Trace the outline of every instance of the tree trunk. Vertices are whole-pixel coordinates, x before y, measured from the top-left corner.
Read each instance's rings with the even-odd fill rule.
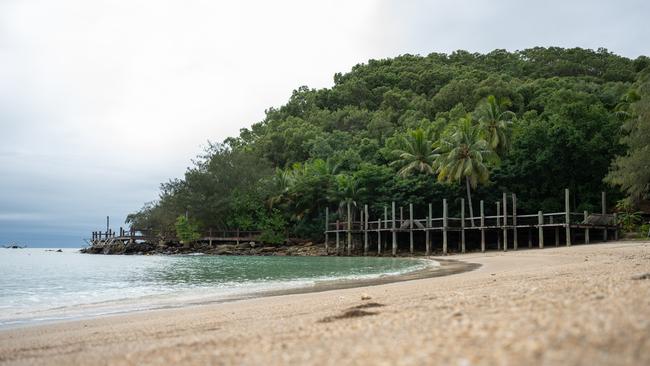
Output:
[[[469,177],[466,176],[466,185],[468,201],[470,218],[471,222],[471,226],[474,227],[475,225],[474,218],[472,201],[471,196]]]

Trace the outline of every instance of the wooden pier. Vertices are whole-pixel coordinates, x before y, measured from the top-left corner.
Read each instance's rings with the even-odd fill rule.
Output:
[[[161,240],[170,239],[175,240],[175,237],[163,238],[151,230],[140,230],[133,228],[127,230],[120,228],[118,233],[108,228],[105,232],[99,231],[93,231],[91,234],[90,244],[94,246],[102,246],[120,242],[125,243],[155,243]],[[202,236],[196,241],[210,244],[211,245],[221,243],[235,243],[257,241],[262,231],[226,230],[209,230],[200,234]]]
[[[408,204],[408,216],[404,216],[403,207],[399,207],[399,217],[395,201],[388,207],[383,207],[383,216],[371,221],[367,204],[359,208],[359,220],[353,221],[351,204],[348,204],[345,221],[330,222],[330,211],[326,208],[325,217],[325,244],[328,254],[332,248],[335,254],[358,252],[361,250],[361,242],[364,256],[372,252],[379,255],[389,250],[394,257],[398,252],[399,236],[408,236],[409,254],[415,253],[416,237],[419,237],[419,243],[424,249],[425,255],[430,255],[435,250],[447,255],[451,251],[465,253],[468,247],[484,252],[489,249],[504,250],[516,250],[522,246],[543,248],[549,245],[560,246],[561,237],[564,245],[569,246],[579,241],[588,244],[599,236],[603,241],[607,241],[610,234],[617,240],[618,228],[616,221],[616,214],[606,214],[605,192],[602,193],[602,213],[570,212],[570,192],[565,188],[564,195],[565,210],[561,212],[542,212],[523,214],[517,211],[517,195],[503,193],[502,200],[496,203],[496,215],[485,216],[485,201],[480,201],[480,216],[472,217],[465,217],[465,199],[460,200],[460,217],[450,217],[447,199],[442,200],[442,217],[433,218],[433,204],[428,205],[428,215],[424,218],[415,219],[413,204]],[[329,244],[333,234],[335,238],[334,248]],[[343,246],[341,234],[346,242]],[[551,237],[555,238],[549,243]]]

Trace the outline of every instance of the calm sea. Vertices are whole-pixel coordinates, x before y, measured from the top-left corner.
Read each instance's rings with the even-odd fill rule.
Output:
[[[324,281],[362,279],[407,273],[432,265],[430,261],[400,258],[346,257],[270,257],[193,255],[171,256],[115,256],[80,254],[77,249],[63,249],[62,253],[48,249],[33,248],[29,249],[0,249],[0,328],[26,324],[87,317],[140,310],[182,306],[245,296],[264,291],[308,287]]]

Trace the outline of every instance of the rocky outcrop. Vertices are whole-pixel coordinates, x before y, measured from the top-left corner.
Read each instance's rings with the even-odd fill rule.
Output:
[[[304,241],[292,240],[280,245],[273,245],[253,242],[241,243],[228,243],[213,245],[211,246],[206,243],[196,243],[189,245],[183,245],[179,243],[167,242],[161,242],[156,245],[149,243],[129,243],[117,242],[106,244],[95,245],[81,249],[81,253],[96,254],[118,255],[149,254],[178,254],[201,253],[216,255],[248,255],[271,256],[322,256],[327,255],[323,244],[315,244],[311,242]]]

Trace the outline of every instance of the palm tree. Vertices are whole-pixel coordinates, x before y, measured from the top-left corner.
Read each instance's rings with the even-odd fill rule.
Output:
[[[421,128],[418,129],[410,131],[407,137],[402,137],[401,141],[402,149],[397,149],[393,151],[394,155],[398,156],[398,159],[390,163],[391,166],[397,166],[401,167],[397,174],[404,177],[415,172],[429,174],[433,174],[435,170],[434,166],[437,155],[434,150],[432,141],[428,139],[428,134]]]
[[[507,110],[511,105],[509,98],[501,98],[497,99],[494,95],[489,95],[486,100],[477,110],[478,119],[481,132],[484,138],[488,143],[490,148],[501,155],[509,149],[508,133],[509,126],[516,117],[514,112]]]
[[[471,115],[465,117],[460,119],[452,135],[446,138],[441,139],[437,150],[441,155],[437,161],[438,169],[438,181],[459,182],[464,178],[466,186],[469,208],[472,226],[474,226],[474,218],[471,196],[471,189],[477,187],[478,183],[484,183],[488,181],[489,177],[489,170],[486,164],[487,160],[496,157],[494,152],[490,147],[488,143],[481,135],[481,130],[473,122]]]

